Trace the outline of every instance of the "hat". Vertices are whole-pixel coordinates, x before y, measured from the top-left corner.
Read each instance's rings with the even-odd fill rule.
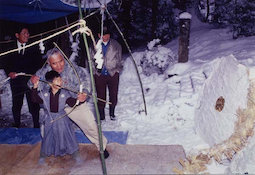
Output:
[[[104,26],[103,29],[103,35],[108,34],[110,34],[110,32],[107,26]]]

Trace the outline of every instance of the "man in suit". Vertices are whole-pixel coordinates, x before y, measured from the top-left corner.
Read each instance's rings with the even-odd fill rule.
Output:
[[[3,58],[3,65],[6,75],[11,78],[10,83],[11,90],[12,94],[12,111],[14,119],[14,127],[20,127],[21,121],[20,123],[21,111],[23,104],[23,100],[25,94],[26,96],[27,102],[29,110],[33,118],[34,128],[39,128],[39,112],[40,108],[38,104],[32,102],[30,93],[31,91],[27,84],[29,77],[23,76],[17,76],[16,72],[17,73],[22,72],[28,74],[34,74],[43,64],[42,56],[37,46],[24,49],[23,47],[27,44],[30,35],[27,27],[21,26],[16,30],[15,36],[17,40],[9,46],[8,45],[8,50],[19,48],[18,52],[14,52],[8,55]]]

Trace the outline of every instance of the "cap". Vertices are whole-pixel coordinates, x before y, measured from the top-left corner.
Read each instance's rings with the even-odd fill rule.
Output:
[[[107,26],[104,26],[103,29],[103,34],[110,34],[110,32]]]

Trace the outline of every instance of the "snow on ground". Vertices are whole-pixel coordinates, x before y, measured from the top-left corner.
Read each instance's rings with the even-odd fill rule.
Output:
[[[255,62],[255,37],[246,37],[233,40],[231,34],[228,29],[217,29],[204,24],[191,28],[190,42],[189,63],[177,63],[170,65],[163,75],[152,74],[149,78],[141,73],[141,77],[145,91],[145,95],[148,113],[146,116],[144,112],[139,112],[143,109],[143,104],[141,92],[137,76],[133,65],[130,58],[127,58],[124,70],[120,78],[119,97],[119,103],[116,110],[118,118],[117,122],[112,122],[107,117],[107,121],[103,123],[103,130],[122,130],[129,131],[128,144],[156,144],[160,145],[169,144],[179,144],[183,146],[187,154],[192,151],[207,148],[209,147],[208,143],[203,140],[198,133],[195,132],[195,125],[194,121],[195,115],[195,110],[198,104],[199,93],[203,85],[212,72],[216,59],[225,59],[231,55],[241,63],[249,68],[253,67]],[[241,155],[239,159],[232,159],[236,162],[243,161],[249,163],[249,166],[244,163],[230,166],[230,163],[224,165],[220,165],[214,162],[208,166],[208,172],[213,173],[228,173],[232,171],[238,173],[255,173],[254,167],[251,163],[255,156],[246,157]],[[177,56],[178,50],[178,40],[174,40],[166,45],[157,47],[164,47],[169,49]],[[133,55],[138,65],[141,58],[146,53],[142,52],[135,52]],[[254,152],[254,141],[250,142],[251,148],[244,153],[239,154],[249,155],[249,151]],[[148,45],[149,49],[151,49],[151,45]],[[243,87],[247,87],[246,83]],[[176,74],[175,76],[168,76]]]

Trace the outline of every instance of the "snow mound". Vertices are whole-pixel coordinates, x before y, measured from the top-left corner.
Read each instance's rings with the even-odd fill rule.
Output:
[[[249,85],[249,81],[247,68],[239,63],[233,55],[228,55],[230,56],[215,59],[211,65],[211,72],[209,76],[206,80],[201,90],[197,108],[195,110],[195,126],[196,130],[207,143],[211,146],[220,143],[225,140],[229,138],[232,133],[234,132],[234,128],[237,117],[236,112],[238,108],[246,108],[247,100],[247,96]],[[220,109],[216,110],[216,101],[220,98],[223,103]]]

